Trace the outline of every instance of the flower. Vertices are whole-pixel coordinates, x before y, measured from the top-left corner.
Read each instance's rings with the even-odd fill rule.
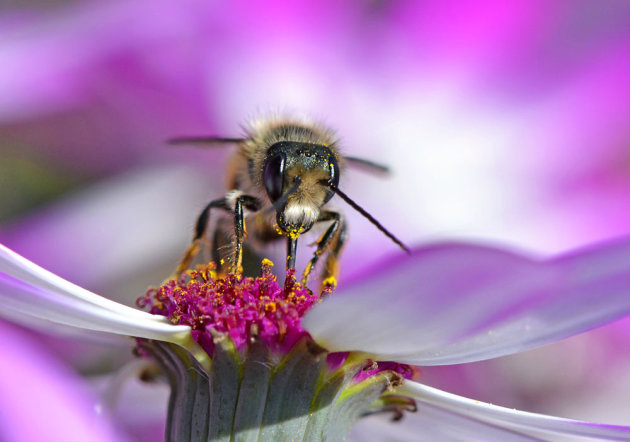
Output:
[[[444,243],[415,249],[411,255],[393,259],[379,269],[375,269],[308,309],[300,323],[318,345],[330,352],[348,352],[358,358],[418,365],[459,364],[518,352],[591,329],[627,315],[630,311],[630,239],[593,246],[548,260],[537,260],[495,247],[461,243]],[[188,326],[170,324],[163,316],[153,315],[122,306],[78,287],[42,269],[2,246],[0,257],[0,298],[5,316],[34,325],[57,324],[179,344],[198,352]],[[517,411],[478,402],[440,391],[407,379],[395,392],[386,392],[383,399],[393,402],[402,395],[416,400],[427,434],[446,434],[450,431],[461,431],[485,437],[491,434],[542,436],[563,435],[621,439],[630,437],[630,427],[594,424]],[[416,416],[410,415],[402,424],[390,424],[391,435],[406,431],[405,421],[414,422]],[[362,431],[360,420],[355,431]]]
[[[2,140],[4,160],[30,158],[50,171],[52,162],[64,165],[58,175],[81,177],[135,167],[140,187],[148,164],[198,162],[194,179],[172,178],[171,183],[142,198],[103,203],[87,195],[94,216],[76,225],[67,203],[32,215],[23,211],[35,205],[11,174],[5,174],[2,212],[17,199],[23,212],[10,211],[12,226],[3,226],[1,242],[81,285],[129,304],[140,288],[125,286],[134,274],[146,286],[148,268],[168,263],[184,244],[195,212],[221,189],[223,161],[216,159],[220,152],[174,152],[160,146],[171,135],[199,133],[234,134],[244,115],[270,103],[312,109],[340,129],[346,152],[390,163],[395,180],[386,184],[348,173],[348,190],[405,240],[461,236],[501,240],[537,251],[556,252],[628,232],[627,122],[628,118],[628,4],[614,0],[591,2],[414,1],[329,3],[309,2],[294,6],[284,2],[269,2],[262,8],[247,0],[221,5],[196,2],[131,0],[111,3],[60,2],[38,9],[35,5],[8,7],[2,10],[3,39],[0,43]],[[551,385],[576,392],[598,380],[617,378],[601,352],[620,354],[616,345],[628,340],[605,330],[585,338],[600,339],[597,356],[571,361],[581,367],[582,379],[552,374],[545,360],[507,370],[522,390],[521,402],[531,400],[532,383],[548,394]],[[349,241],[344,268],[354,273],[366,259],[380,259],[378,239]],[[157,210],[150,198],[156,195],[174,205],[168,215],[184,214],[160,231],[147,215]],[[350,218],[351,238],[368,238],[372,227]],[[497,383],[481,392],[466,394],[499,402]],[[127,173],[108,182],[120,181],[123,193],[131,188]],[[497,380],[504,378],[490,362],[483,367]],[[99,266],[84,266],[87,257],[99,257]],[[554,402],[546,396],[537,406]]]
[[[0,321],[0,330],[2,337],[0,345],[4,360],[0,366],[0,404],[2,428],[0,434],[2,440],[22,441],[37,440],[80,440],[93,442],[122,441],[124,433],[116,428],[107,415],[97,412],[94,407],[95,399],[85,384],[84,380],[78,377],[62,363],[55,356],[44,344],[30,334],[7,322]]]

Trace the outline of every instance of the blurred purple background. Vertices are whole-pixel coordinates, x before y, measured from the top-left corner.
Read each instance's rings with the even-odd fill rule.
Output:
[[[625,0],[421,1],[288,2],[137,0],[98,2],[76,0],[51,2],[10,2],[0,7],[0,241],[43,266],[93,290],[129,304],[149,285],[163,280],[186,246],[197,213],[208,200],[222,195],[227,150],[171,149],[163,141],[175,135],[210,134],[232,136],[241,134],[240,125],[252,117],[276,109],[308,113],[337,129],[345,153],[390,164],[395,174],[386,181],[349,170],[342,178],[343,189],[411,246],[448,237],[498,242],[544,255],[630,233],[630,2]],[[593,399],[598,394],[603,405],[630,391],[628,320],[595,333],[524,355],[462,368],[426,370],[426,380],[449,390],[510,406],[620,423],[624,420]],[[398,251],[385,237],[340,202],[334,202],[348,214],[351,234],[342,267],[348,274]],[[103,351],[57,339],[52,347],[81,371],[97,371],[103,368]],[[119,363],[108,358],[106,369]],[[618,410],[627,416],[628,403]]]

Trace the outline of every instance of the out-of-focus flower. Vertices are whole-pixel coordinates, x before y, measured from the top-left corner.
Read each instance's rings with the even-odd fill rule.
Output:
[[[251,403],[241,410],[235,397],[228,401],[247,431],[256,428],[262,433],[289,432],[340,436],[362,413],[371,411],[368,403],[381,396],[373,405],[375,411],[402,411],[413,397],[420,411],[433,417],[426,434],[447,434],[454,431],[471,431],[481,437],[501,434],[524,438],[543,435],[579,436],[615,439],[630,438],[630,427],[594,424],[517,411],[469,400],[409,380],[393,382],[390,365],[384,363],[381,379],[378,370],[364,381],[353,381],[363,360],[390,361],[421,366],[466,363],[523,351],[602,325],[630,313],[630,241],[623,240],[582,250],[550,260],[540,261],[492,247],[458,243],[436,245],[417,249],[409,256],[395,260],[377,271],[371,271],[344,289],[311,306],[301,287],[288,285],[284,293],[269,273],[258,280],[229,278],[215,281],[210,268],[193,274],[188,286],[170,282],[148,299],[172,320],[192,325],[172,325],[165,318],[131,309],[87,291],[40,268],[6,248],[0,248],[0,297],[6,317],[36,326],[47,325],[99,331],[154,340],[156,348],[140,345],[160,360],[168,373],[177,406],[170,407],[168,433],[171,438],[194,431],[208,432],[207,419],[213,416],[212,397],[227,401],[226,388],[240,388],[238,355],[246,356],[243,369],[247,370],[247,358],[262,358],[263,367],[269,367],[270,391],[257,413]],[[288,396],[280,394],[286,386],[275,383],[291,365],[291,379],[305,379],[317,367],[312,396],[306,397],[304,414],[293,415],[286,424],[275,419],[293,411],[282,408],[283,401],[309,389],[306,383]],[[340,369],[344,380],[318,408],[342,411],[320,421],[321,413],[310,414],[312,404],[332,386]],[[269,305],[283,310],[282,315],[257,317],[250,297],[259,298],[265,314]],[[353,402],[379,378],[383,384],[367,403]],[[293,343],[302,341],[300,334],[323,348],[316,351]],[[225,424],[225,408],[208,424]],[[208,415],[193,405],[204,398],[209,407]],[[317,355],[328,354],[329,369],[322,368]],[[404,423],[391,426],[392,436],[405,431]],[[346,353],[341,367],[329,357]],[[210,375],[202,373],[209,355],[212,360]],[[308,302],[292,313],[290,304]],[[260,377],[260,364],[254,363],[253,374]],[[318,383],[326,379],[333,383],[325,388]],[[253,350],[258,344],[265,350],[260,355]],[[166,347],[158,342],[176,343],[177,347]],[[275,397],[272,408],[263,406]],[[231,346],[247,348],[243,354]],[[222,303],[234,303],[234,307],[224,308]],[[295,410],[305,405],[298,400]],[[184,353],[179,344],[193,353]]]
[[[627,122],[630,117],[629,8],[625,0],[512,1],[484,1],[300,2],[271,1],[262,6],[246,0],[221,4],[171,0],[102,2],[59,2],[44,9],[3,6],[1,15],[0,72],[0,210],[9,221],[0,233],[3,242],[66,277],[129,304],[148,281],[161,277],[183,248],[196,211],[221,192],[222,152],[174,151],[160,147],[168,136],[197,133],[236,134],[239,123],[260,108],[276,107],[306,110],[321,116],[339,130],[346,152],[389,163],[395,174],[387,184],[349,172],[342,178],[347,191],[407,242],[445,237],[489,238],[553,253],[630,230]],[[624,373],[627,321],[546,351],[567,351],[566,358],[582,368],[582,376],[567,377],[539,353],[466,366],[452,376],[477,397],[508,401],[518,389],[518,404],[548,405],[564,397],[569,406],[577,402],[568,394],[580,394],[584,402],[617,372]],[[354,273],[376,251],[390,246],[365,221],[348,212],[350,232],[344,268]],[[24,216],[24,210],[78,184],[119,173],[88,191],[75,194],[56,206]],[[196,172],[160,173],[163,163],[185,165]],[[150,216],[169,200],[169,218]],[[80,264],[102,258],[101,265],[88,268]],[[503,387],[487,387],[488,375]],[[600,358],[590,357],[595,339]]]
[[[138,0],[103,4],[73,3],[56,10],[4,13],[0,86],[3,144],[22,154],[27,148],[38,149],[85,171],[110,171],[139,164],[186,160],[184,156],[159,147],[171,135],[205,132],[234,135],[243,119],[266,107],[294,108],[321,116],[340,130],[346,149],[390,164],[396,173],[387,188],[371,180],[348,176],[348,188],[381,218],[388,214],[394,230],[410,238],[470,236],[498,239],[544,251],[559,251],[587,242],[628,232],[627,140],[625,126],[630,110],[628,22],[630,15],[626,1],[606,0],[596,6],[588,1],[518,1],[507,4],[501,1],[355,2],[346,3],[308,2],[298,5],[277,1],[261,5],[247,1],[226,4]],[[348,252],[356,257],[366,254],[367,244],[353,244]],[[352,230],[362,237],[370,226],[357,221]],[[378,207],[387,199],[387,211]],[[376,247],[386,243],[378,237]]]
[[[124,434],[115,430],[107,415],[98,413],[94,406],[95,399],[85,384],[84,380],[77,377],[59,362],[47,348],[27,333],[10,324],[0,321],[0,330],[2,337],[0,344],[3,360],[0,366],[0,407],[2,419],[1,439],[9,441],[57,440],[108,441],[124,441]]]

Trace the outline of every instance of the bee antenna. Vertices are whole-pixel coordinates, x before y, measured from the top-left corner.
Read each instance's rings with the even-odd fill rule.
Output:
[[[176,137],[168,139],[167,142],[168,144],[176,146],[181,145],[194,145],[210,147],[217,147],[228,144],[234,144],[244,142],[245,138],[226,137],[200,136],[196,136],[190,137],[185,136],[181,137]]]
[[[332,183],[326,180],[326,185],[348,204],[362,215],[369,221],[379,230],[383,233],[402,249],[406,252],[410,254],[410,249],[404,244],[394,235],[390,232],[377,220],[369,213],[359,205]]]

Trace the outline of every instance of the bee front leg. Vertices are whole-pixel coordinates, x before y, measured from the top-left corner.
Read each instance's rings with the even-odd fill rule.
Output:
[[[242,274],[243,242],[246,230],[243,207],[254,212],[259,210],[261,206],[261,202],[255,197],[247,195],[240,195],[235,199],[234,208],[234,221],[235,243],[232,272],[236,274]]]
[[[210,217],[210,210],[214,208],[218,208],[229,211],[225,198],[211,201],[204,209],[199,216],[196,223],[194,236],[192,241],[186,250],[182,258],[177,266],[173,276],[176,277],[185,271],[190,265],[195,256],[197,255],[201,247],[201,243],[205,236]]]
[[[322,273],[322,282],[330,278],[336,278],[338,270],[337,261],[346,238],[346,226],[345,221],[340,213],[332,210],[327,210],[322,212],[317,222],[321,222],[332,221],[332,223],[320,238],[316,242],[317,247],[311,259],[305,268],[302,279],[302,283],[306,285],[311,272],[321,256],[328,251],[325,267]]]

